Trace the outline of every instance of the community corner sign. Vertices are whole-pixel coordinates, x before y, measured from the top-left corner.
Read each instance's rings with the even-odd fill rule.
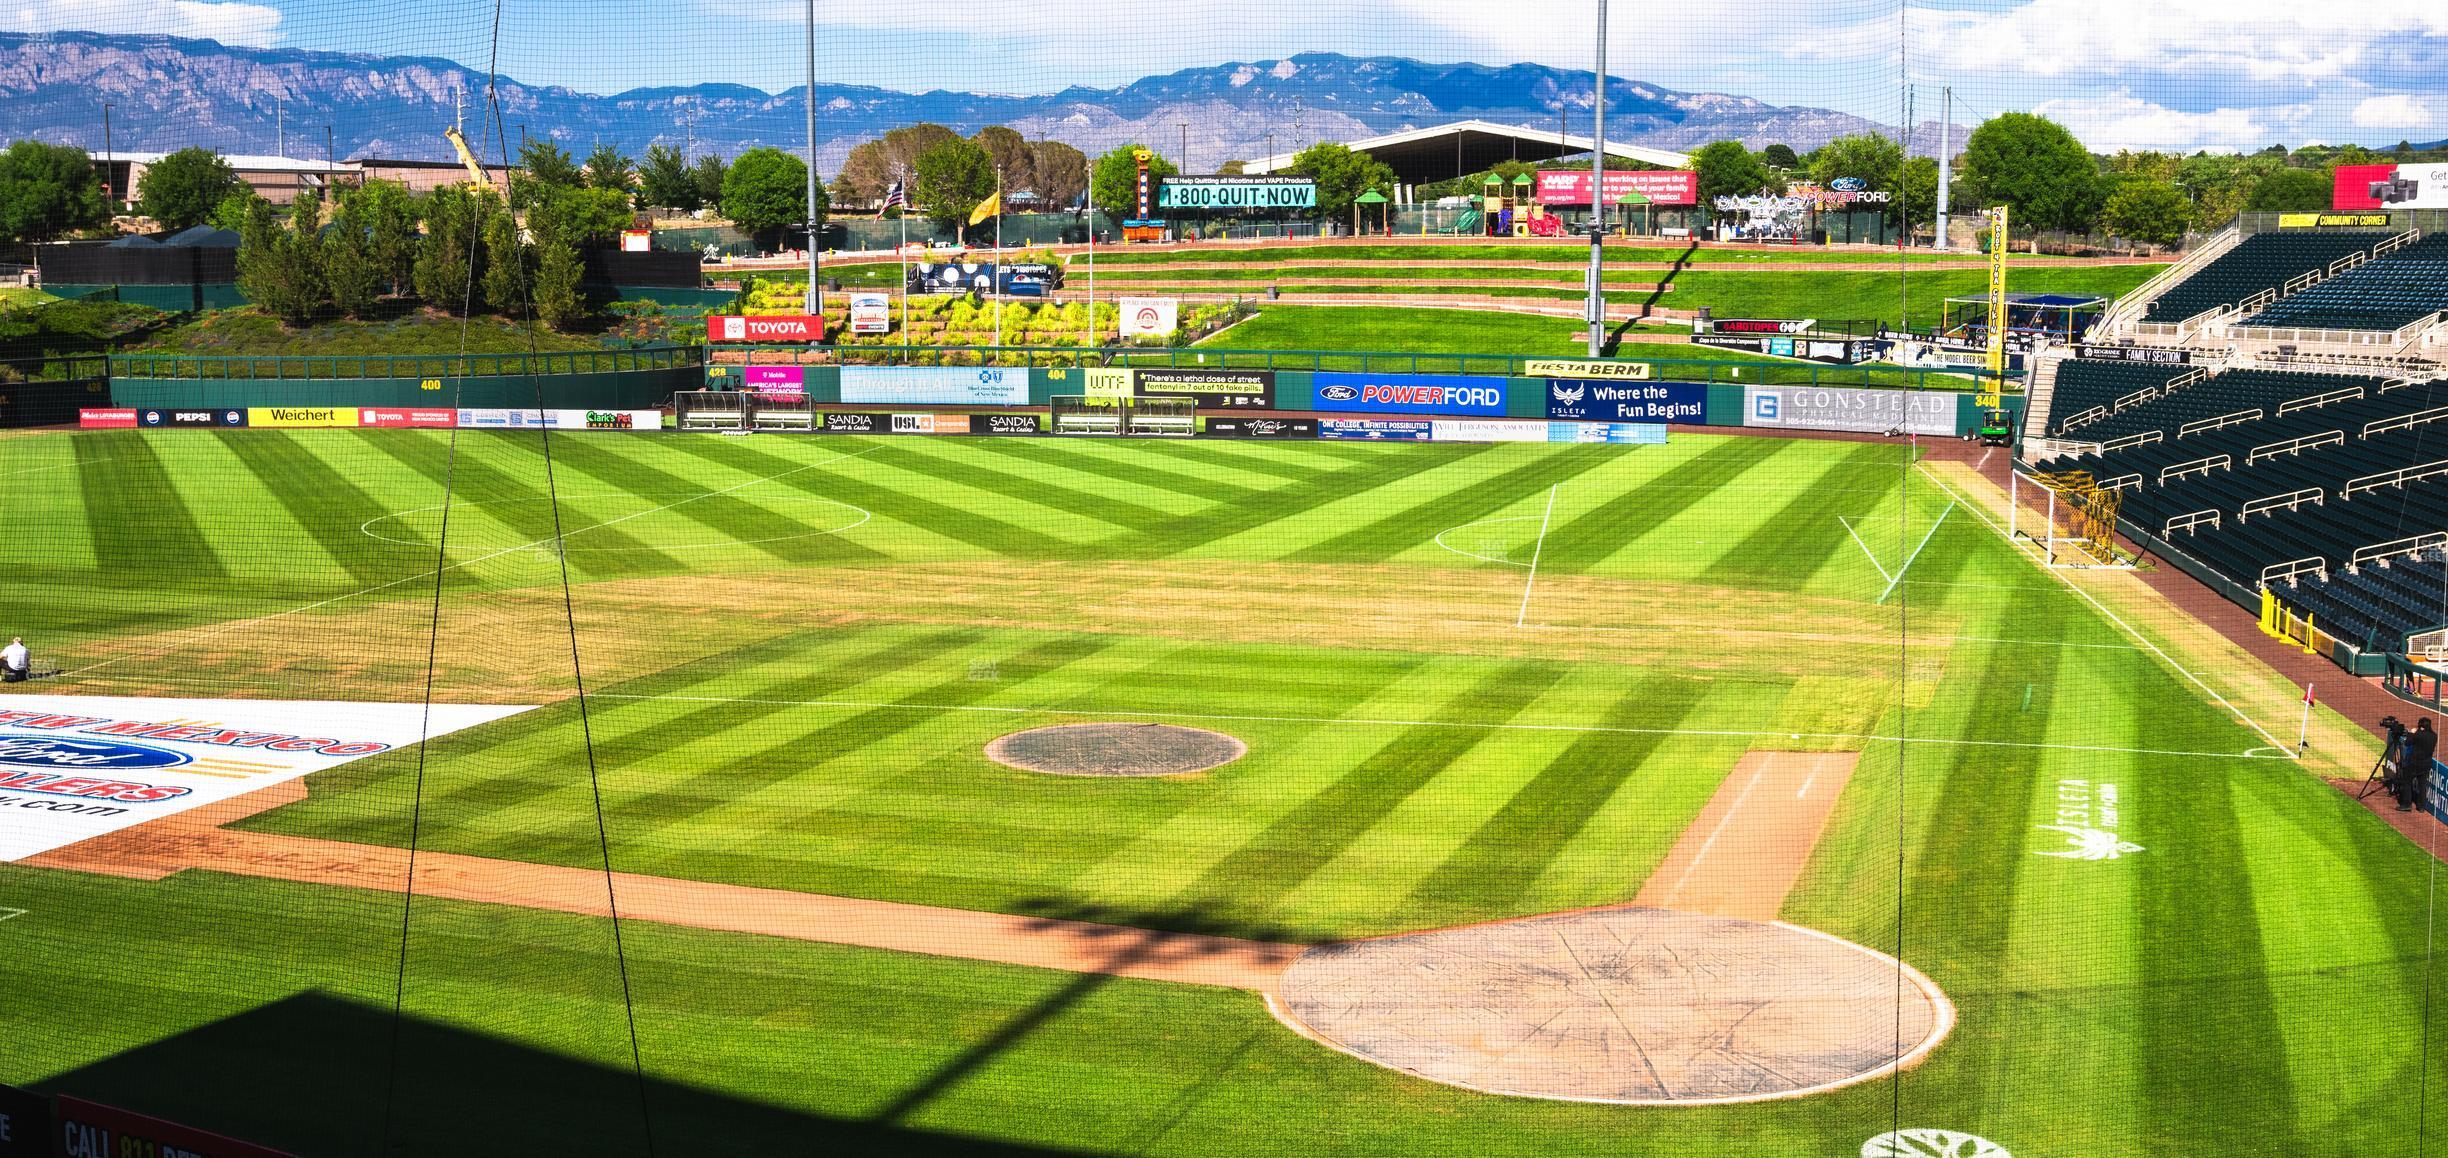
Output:
[[[1218,210],[1312,208],[1316,206],[1316,186],[1312,179],[1305,177],[1217,175],[1165,177],[1158,192],[1158,207],[1168,209],[1203,209]]]

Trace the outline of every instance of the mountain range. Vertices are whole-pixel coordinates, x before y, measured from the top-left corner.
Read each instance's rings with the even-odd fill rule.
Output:
[[[501,153],[501,137],[546,136],[579,154],[608,141],[634,157],[654,143],[728,155],[758,145],[805,147],[803,88],[774,93],[734,84],[644,88],[606,95],[498,79],[500,135],[489,132],[485,74],[445,59],[228,46],[208,40],[77,32],[0,35],[0,133],[104,148],[104,104],[110,105],[110,146],[126,151],[165,151],[194,144],[234,153],[323,157],[328,142],[341,159],[366,156],[442,160],[452,155],[439,130],[460,116],[488,160]],[[1217,161],[1469,118],[1587,134],[1593,93],[1589,74],[1529,63],[1494,66],[1312,52],[1281,59],[1190,68],[1109,89],[1075,87],[1041,95],[999,95],[941,90],[914,93],[867,86],[817,85],[820,169],[833,170],[851,145],[905,124],[933,120],[965,133],[994,123],[1068,142],[1091,154],[1134,140],[1168,151],[1185,146],[1195,169],[1212,169]],[[1742,96],[1680,92],[1621,78],[1609,78],[1609,138],[1681,150],[1728,137],[1758,147],[1781,142],[1803,151],[1842,134],[1892,130],[1860,117],[1823,109],[1775,106]]]

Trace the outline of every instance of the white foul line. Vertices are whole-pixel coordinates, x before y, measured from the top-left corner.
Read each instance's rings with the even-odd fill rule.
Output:
[[[1556,493],[1560,483],[1551,485],[1550,494],[1541,521],[1541,528],[1529,568],[1515,627],[1520,628],[1526,619],[1526,614],[1543,549],[1544,538],[1549,529]]]
[[[2104,616],[2208,695],[2211,699],[2260,736],[2281,753],[2279,757],[2254,757],[2265,758],[2299,759],[2298,755],[2201,679],[2080,586],[2053,568],[2043,566],[2043,570],[2090,604]],[[1963,500],[1924,464],[1916,464],[1917,468],[1952,499],[1962,501],[1993,531],[2006,538],[2010,547],[2016,546],[2006,532],[1975,505]]]
[[[1879,606],[1890,595],[1938,529],[1956,504],[1951,500],[1949,505],[1943,509],[1921,541],[1893,576],[1874,604]]]
[[[81,675],[133,659],[158,657],[224,634],[323,607],[518,552],[558,541],[565,543],[570,537],[704,499],[718,496],[867,453],[886,445],[880,442],[862,450],[849,452],[718,490],[694,494],[689,497],[569,531],[559,535],[493,551],[489,553],[275,613],[244,620],[238,620],[162,648],[119,656],[62,673],[63,677]]]
[[[2294,759],[2291,753],[2269,756],[2241,753],[1953,738],[1909,737],[1853,733],[1795,733],[1781,729],[1698,729],[1625,726],[1387,719],[1360,717],[1238,714],[1098,708],[1068,708],[828,699],[799,700],[774,698],[595,692],[589,698],[690,703],[726,703],[840,709],[986,713],[1006,715],[1097,716],[1242,722],[1304,723],[1392,727],[1433,727],[1478,730],[1741,738],[1808,739],[1839,741],[1897,742],[1923,745],[2031,749],[2231,759]]]
[[[1844,516],[1838,515],[1840,523],[1873,564],[1884,579],[1892,581],[1897,577],[1889,574],[1868,546],[1858,535]]]

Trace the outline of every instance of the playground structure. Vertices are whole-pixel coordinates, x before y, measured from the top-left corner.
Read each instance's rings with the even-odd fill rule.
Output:
[[[1534,179],[1525,172],[1509,182],[1492,173],[1485,181],[1479,198],[1481,213],[1480,226],[1486,237],[1561,237],[1569,232],[1562,219],[1550,213],[1534,196]]]

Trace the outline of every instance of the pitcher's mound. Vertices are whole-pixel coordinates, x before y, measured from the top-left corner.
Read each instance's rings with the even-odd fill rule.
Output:
[[[984,751],[991,760],[1028,771],[1073,776],[1154,777],[1186,774],[1207,770],[1239,759],[1248,749],[1240,740],[1220,732],[1160,724],[1093,723],[1047,727],[1009,734],[992,741]]]
[[[1316,947],[1299,956],[1281,980],[1279,1014],[1294,1028],[1344,1052],[1434,1081],[1494,1093],[1568,1100],[1653,1105],[1745,1102],[1810,1094],[1877,1077],[1918,1062],[1953,1027],[1953,1007],[1929,979],[1885,954],[1798,926],[1644,908],[1579,912]]]

